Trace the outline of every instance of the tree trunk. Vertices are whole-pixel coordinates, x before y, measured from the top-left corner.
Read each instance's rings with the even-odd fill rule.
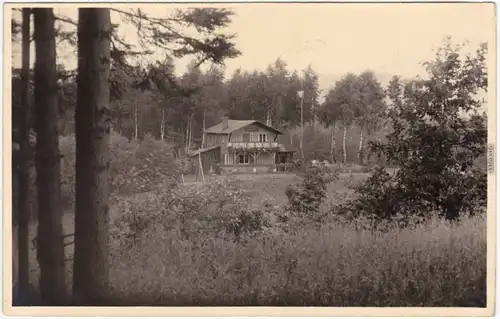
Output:
[[[27,8],[22,8],[22,22],[23,26],[22,33],[22,68],[21,72],[22,82],[22,100],[21,105],[19,129],[19,154],[19,196],[18,200],[19,206],[19,220],[17,237],[18,243],[18,262],[17,268],[19,292],[20,296],[28,296],[30,288],[29,279],[29,224],[31,215],[29,194],[30,166],[29,124],[30,114],[30,80],[29,76],[30,72],[30,25],[31,9]]]
[[[111,22],[110,24],[110,9],[85,8],[79,10],[78,37],[78,74],[77,78],[78,96],[75,119],[76,119],[76,187],[75,246],[73,280],[73,295],[75,303],[83,305],[99,305],[105,300],[109,276],[108,267],[109,187],[109,168],[110,164],[109,143],[110,126],[109,103],[110,45]]]
[[[362,165],[362,160],[363,160],[362,156],[363,148],[363,130],[361,130],[360,134],[360,138],[358,152],[357,156],[358,164],[361,165]]]
[[[338,163],[336,161],[336,148],[335,131],[335,126],[334,124],[332,128],[331,143],[331,156],[332,164],[334,163]]]
[[[312,120],[312,129],[313,135],[314,137],[316,121],[315,104],[314,97],[312,97],[311,100],[312,105],[311,103]]]
[[[123,124],[123,117],[120,113],[119,118],[119,135],[122,136],[123,132],[123,128],[122,130]]]
[[[193,129],[192,131],[193,125],[193,114],[192,114],[190,119],[189,130],[189,138],[188,151],[190,150],[192,145],[193,139]]]
[[[202,149],[205,145],[205,137],[206,121],[206,106],[203,111],[203,122],[202,127],[203,125],[202,132],[202,140],[201,147]]]
[[[342,144],[343,150],[343,164],[346,165],[347,163],[346,143],[347,130],[347,126],[344,126],[343,135],[343,141],[342,139],[343,146]]]
[[[201,158],[201,151],[198,155],[199,165],[199,169],[202,179],[203,184],[205,182],[204,171],[204,170]]]
[[[190,124],[190,115],[188,115],[188,117],[186,125],[185,142],[183,148],[184,146],[184,153],[187,154],[189,149],[189,140],[190,134],[189,130]]]
[[[134,130],[135,128],[134,135],[134,139],[137,140],[138,138],[138,94],[137,92],[134,99]]]
[[[191,149],[193,141],[193,129],[192,131],[193,125],[193,118],[194,114],[191,114],[189,120],[189,128],[188,145],[188,153],[190,149]]]
[[[161,139],[163,142],[165,135],[165,112],[164,108],[162,108],[161,113],[161,128],[160,126]]]
[[[180,157],[183,157],[185,153],[186,135],[185,136],[184,126],[184,122],[182,119],[180,124],[181,132],[179,149],[179,153]],[[177,142],[177,139],[176,140]]]
[[[304,96],[302,92],[300,108],[300,119],[301,125],[300,123],[301,128],[300,137],[300,146],[299,146],[301,154],[301,161],[304,162],[303,142],[304,129],[303,124],[303,104]],[[302,82],[301,83],[301,91],[303,92]]]
[[[186,126],[186,136],[185,149],[185,154],[187,154],[189,150],[190,136],[190,122],[191,118],[189,114]]]
[[[37,141],[36,146],[36,178],[38,197],[38,224],[37,257],[40,268],[40,291],[43,304],[48,305],[60,305],[64,303],[65,292],[65,272],[61,198],[60,191],[61,180],[60,175],[60,162],[58,120],[58,102],[56,62],[56,53],[54,19],[53,9],[34,8],[35,46],[36,55],[35,62],[35,93]]]

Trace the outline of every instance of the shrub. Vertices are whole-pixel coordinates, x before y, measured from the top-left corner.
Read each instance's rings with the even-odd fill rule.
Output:
[[[203,235],[212,238],[231,238],[238,241],[247,236],[252,236],[265,230],[269,225],[269,217],[261,211],[249,209],[249,199],[244,189],[222,177],[215,177],[205,184],[180,185],[167,189],[160,189],[155,193],[150,193],[132,197],[122,198],[112,207],[113,225],[113,235],[119,241],[129,244],[133,243],[141,232],[153,226],[160,227],[162,232],[179,232],[181,238],[189,240]]]
[[[306,168],[306,170],[303,182],[299,186],[289,185],[285,191],[285,193],[288,199],[289,205],[292,210],[310,218],[313,218],[314,214],[318,212],[321,205],[326,197],[327,184],[338,178],[338,172],[334,167],[334,166],[322,163],[313,164]]]
[[[110,148],[111,164],[110,173],[112,196],[145,192],[156,190],[160,187],[168,189],[172,188],[178,183],[180,171],[178,163],[175,160],[171,148],[166,144],[161,141],[154,139],[151,135],[147,135],[141,140],[135,140],[129,141],[124,137],[112,131],[110,138]],[[63,156],[61,162],[62,197],[65,199],[67,205],[73,205],[75,197],[75,164],[76,160],[75,135],[69,135],[60,138],[60,149]]]
[[[168,189],[175,187],[180,179],[180,168],[173,155],[171,148],[166,144],[159,140],[155,140],[149,133],[135,146],[133,141],[130,145],[123,145],[123,142],[118,142],[116,146],[122,146],[116,151],[117,155],[112,164],[114,173],[113,176],[113,186],[115,192],[137,193],[153,191],[161,187]]]
[[[438,52],[436,60],[427,64],[429,80],[415,80],[404,86],[398,77],[393,78],[388,89],[388,94],[393,103],[393,107],[388,114],[392,131],[387,134],[387,143],[372,143],[372,149],[386,156],[390,162],[400,168],[394,178],[390,178],[381,170],[376,170],[365,186],[360,187],[357,191],[359,197],[352,208],[382,218],[392,218],[398,212],[407,216],[425,214],[436,211],[447,220],[457,220],[460,215],[473,213],[486,203],[486,173],[472,169],[476,161],[485,153],[487,136],[485,114],[480,114],[481,100],[476,96],[479,91],[487,88],[487,76],[484,63],[487,50],[486,45],[482,45],[475,56],[469,56],[461,60],[457,50],[449,44]]]

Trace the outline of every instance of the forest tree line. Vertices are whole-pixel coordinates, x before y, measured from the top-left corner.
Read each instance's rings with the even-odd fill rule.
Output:
[[[310,66],[301,71],[289,70],[285,61],[279,58],[262,71],[238,69],[226,80],[223,66],[213,64],[203,69],[197,66],[197,61],[192,61],[182,76],[175,76],[175,67],[172,59],[151,64],[144,68],[134,65],[112,67],[110,73],[110,86],[116,91],[110,102],[112,129],[128,139],[142,138],[149,133],[155,138],[171,142],[179,148],[181,155],[187,150],[201,147],[203,129],[219,123],[223,115],[236,120],[254,119],[271,125],[286,133],[280,140],[290,148],[300,150],[301,124],[312,129],[310,134],[305,133],[306,144],[314,143],[314,135],[325,134],[325,127],[328,127],[329,144],[324,151],[326,159],[337,161],[336,153],[343,154],[342,162],[348,162],[345,139],[356,136],[357,153],[348,160],[361,162],[361,154],[366,138],[381,130],[387,105],[385,89],[372,72],[368,70],[359,75],[347,74],[326,92],[326,97],[322,99],[317,72]],[[65,71],[62,66],[58,66],[58,108],[59,130],[61,135],[75,134],[74,114],[76,103],[76,71]],[[21,81],[20,70],[13,70],[13,111],[21,109],[20,95]],[[343,144],[337,151],[335,139]],[[300,90],[304,92],[301,102]],[[119,78],[119,87],[115,82]]]
[[[144,22],[139,23],[139,17],[153,23],[156,28],[168,28],[153,17],[116,10],[137,27],[141,35],[157,49],[166,49],[166,58],[162,61],[142,63],[136,61],[148,61],[149,50],[134,50],[113,32],[111,40],[111,60],[109,80],[110,90],[110,114],[112,129],[128,139],[139,139],[150,133],[154,138],[171,142],[177,155],[183,155],[187,151],[201,146],[203,129],[219,123],[222,115],[235,119],[253,119],[268,123],[286,133],[279,141],[289,148],[299,151],[309,159],[320,157],[331,161],[354,162],[363,163],[363,150],[367,140],[379,138],[387,105],[386,91],[372,71],[367,70],[361,74],[347,74],[324,92],[320,90],[318,73],[310,66],[302,70],[291,70],[283,59],[278,58],[264,70],[250,70],[238,69],[226,78],[223,64],[216,55],[210,64],[200,65],[200,59],[194,59],[180,76],[176,76],[175,54],[179,52],[155,40],[158,36],[147,29]],[[58,95],[58,127],[60,135],[75,134],[74,112],[76,107],[77,91],[76,70],[66,70],[62,64],[56,64],[56,71]],[[68,18],[55,16],[57,42],[76,46],[76,39],[70,28],[77,24]],[[21,95],[22,82],[20,69],[12,69],[13,113],[15,123],[21,109]],[[239,52],[230,46],[227,57],[235,57]],[[13,21],[13,31],[20,32],[19,22]],[[13,137],[17,140],[18,127],[13,124]],[[312,126],[311,135],[307,136],[307,126]],[[30,114],[30,123],[34,123],[35,114]],[[195,9],[193,15],[200,14]],[[19,36],[13,33],[14,40]],[[316,150],[310,148],[314,143]],[[320,131],[315,130],[317,123]]]

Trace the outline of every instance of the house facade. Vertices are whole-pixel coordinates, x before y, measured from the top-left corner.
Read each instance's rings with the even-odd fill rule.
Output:
[[[204,147],[192,153],[191,156],[198,156],[204,172],[213,171],[220,173],[247,173],[274,172],[279,170],[280,164],[284,164],[291,159],[294,151],[288,150],[283,145],[278,142],[278,136],[284,134],[278,130],[261,122],[253,120],[232,120],[227,118],[223,118],[222,122],[204,131]]]

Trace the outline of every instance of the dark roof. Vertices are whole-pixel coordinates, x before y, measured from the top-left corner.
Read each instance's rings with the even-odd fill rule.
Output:
[[[257,120],[228,120],[228,128],[224,129],[223,128],[223,124],[222,122],[209,128],[205,129],[206,134],[207,133],[224,134],[228,134],[247,126],[251,125],[252,124],[258,124],[267,128],[279,134],[283,134],[282,132]]]
[[[189,153],[188,156],[189,157],[193,157],[199,154],[200,153],[204,153],[208,151],[210,151],[221,147],[221,145],[218,145],[216,146],[205,148],[198,149]]]

